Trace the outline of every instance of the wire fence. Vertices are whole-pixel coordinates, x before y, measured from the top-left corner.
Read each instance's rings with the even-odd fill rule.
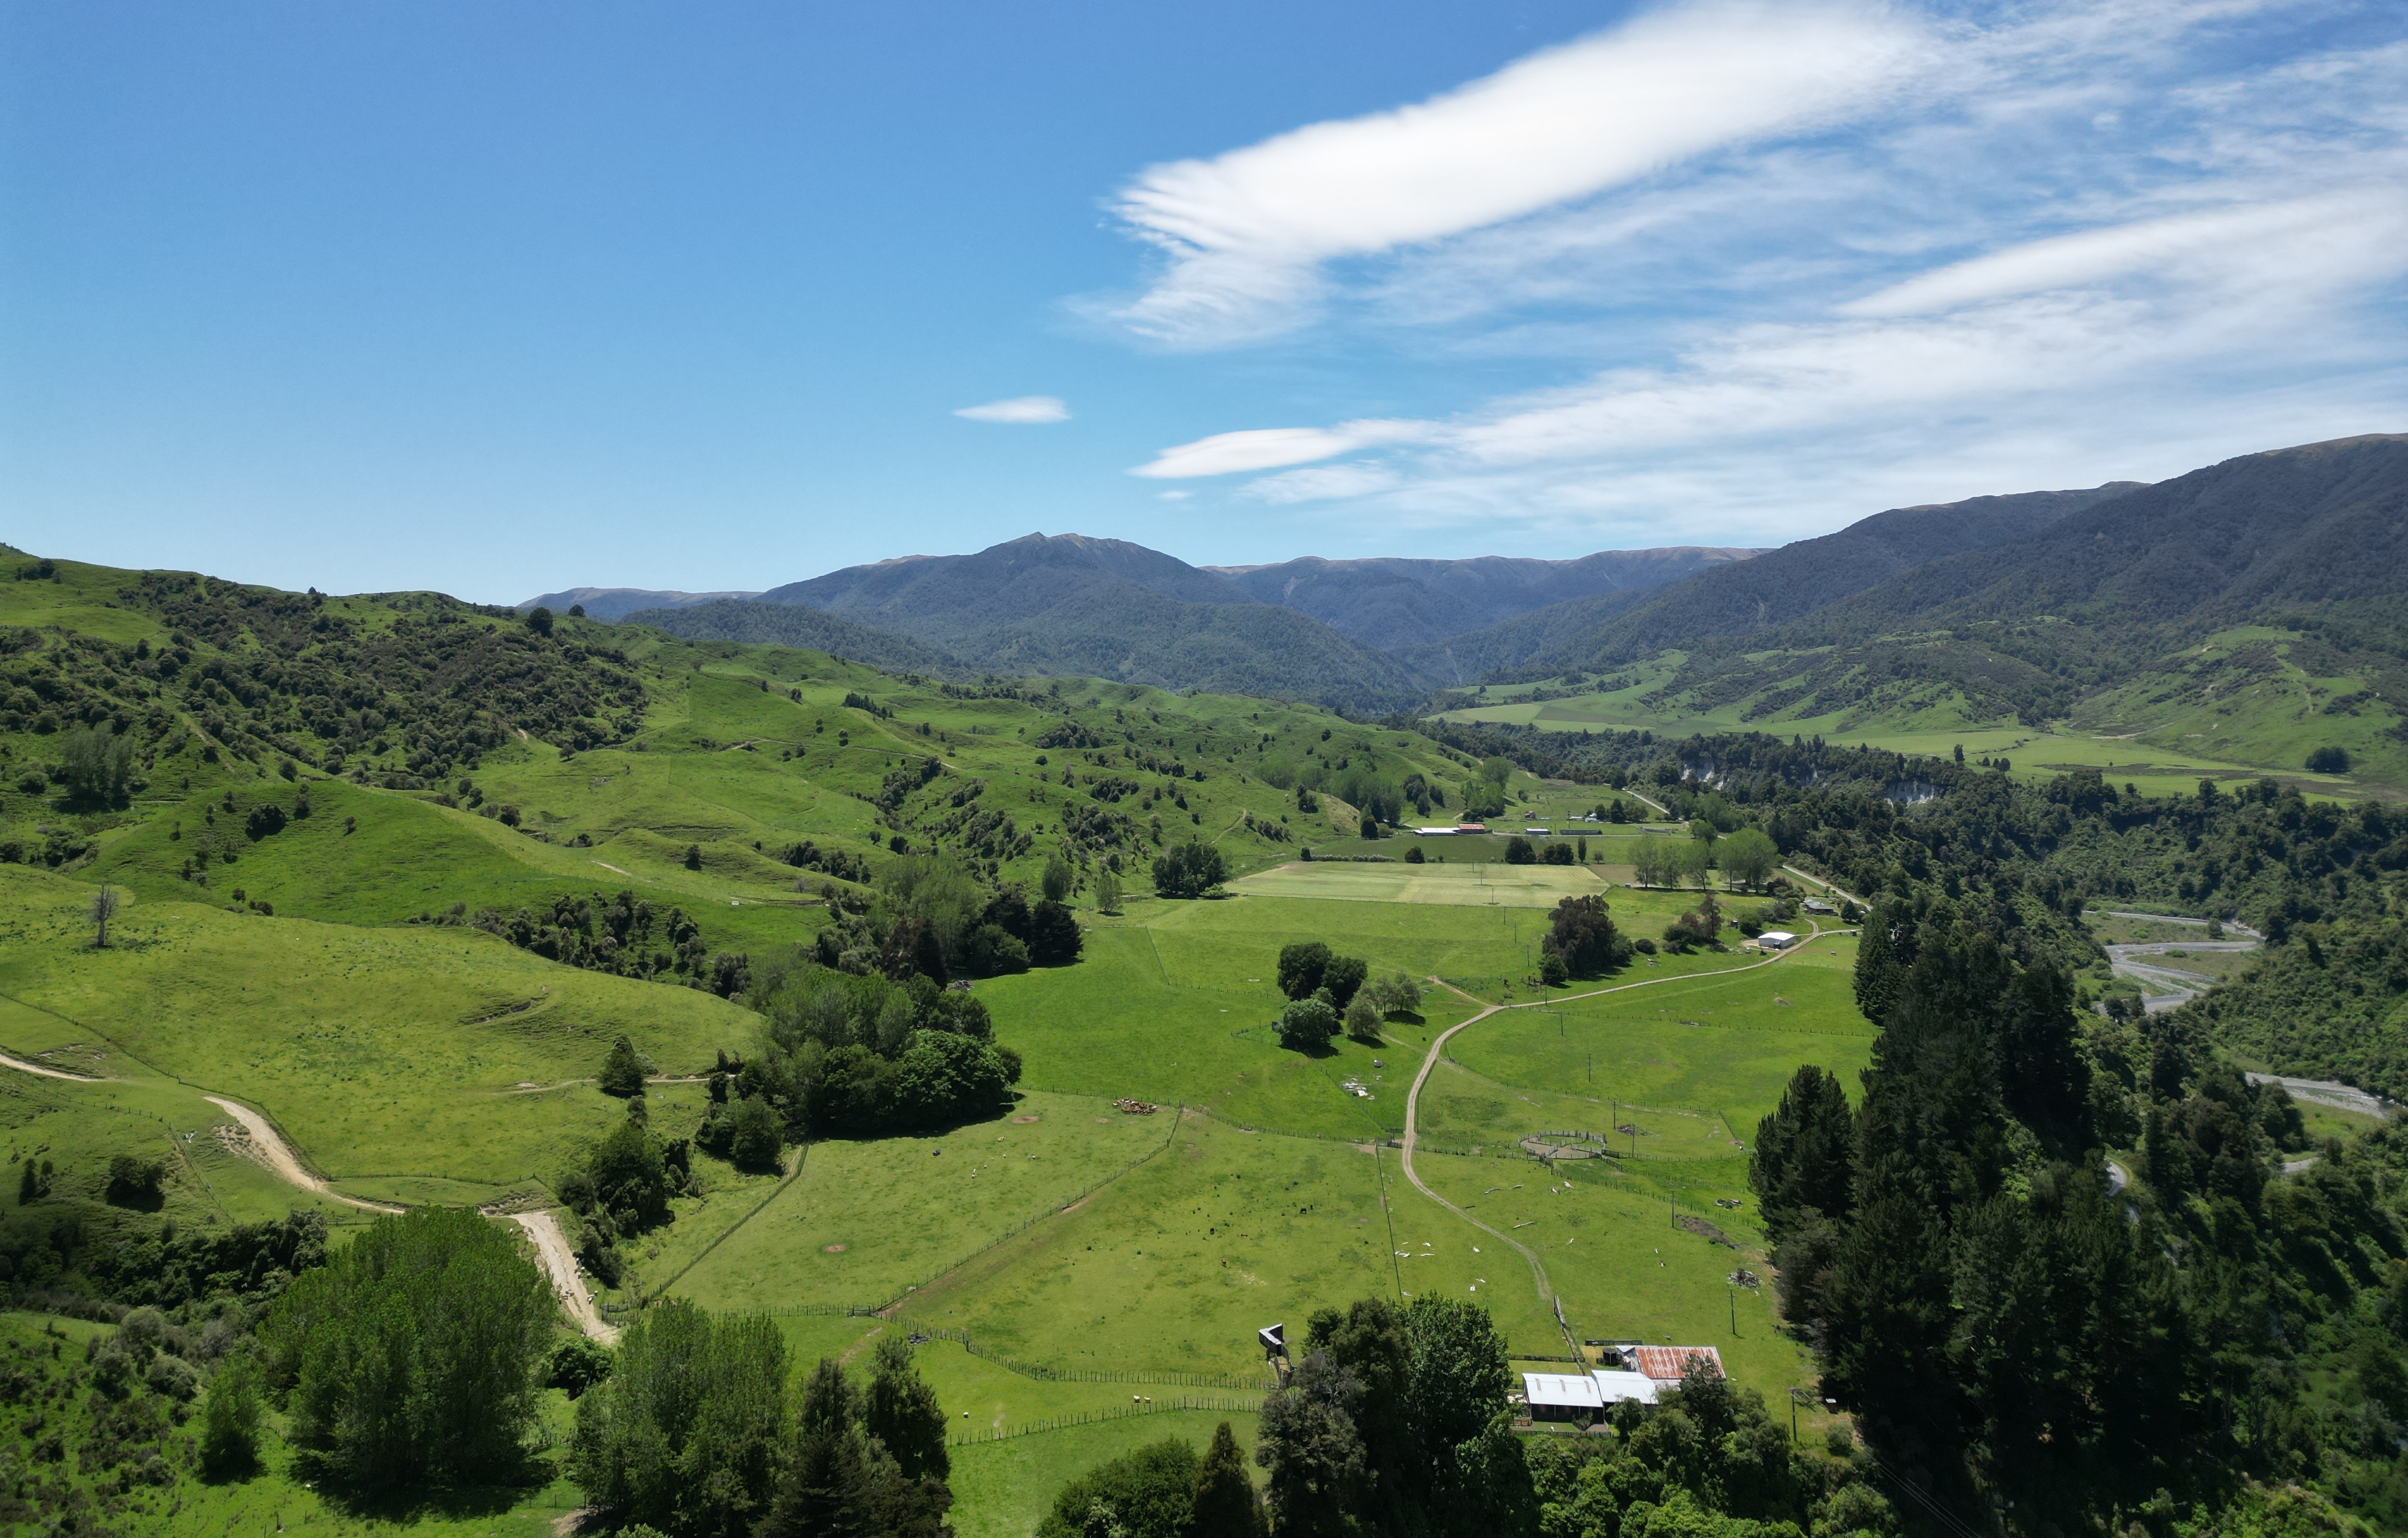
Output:
[[[1008,1428],[992,1428],[986,1431],[953,1435],[948,1439],[949,1447],[964,1447],[1009,1440],[1028,1435],[1152,1415],[1185,1411],[1201,1411],[1226,1414],[1249,1414],[1260,1411],[1260,1401],[1226,1397],[1180,1396],[1159,1400],[1148,1397],[1141,1403],[1111,1409],[1076,1412]]]
[[[794,1168],[773,1186],[767,1194],[661,1282],[639,1294],[630,1303],[602,1304],[600,1311],[606,1318],[637,1313],[666,1293],[667,1289],[722,1244],[761,1212],[800,1176],[807,1163],[810,1144],[798,1145]]]

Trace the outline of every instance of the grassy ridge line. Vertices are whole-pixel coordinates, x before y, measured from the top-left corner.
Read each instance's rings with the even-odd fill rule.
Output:
[[[1225,1398],[1179,1397],[1161,1406],[1151,1403],[1104,1411],[1088,1411],[1013,1427],[992,1429],[984,1434],[956,1435],[948,1439],[949,1447],[964,1447],[1109,1421],[1182,1411],[1199,1411],[1222,1413],[1256,1413],[1261,1407],[1260,1400],[1236,1400]]]
[[[666,1293],[669,1288],[723,1242],[740,1229],[802,1175],[810,1144],[807,1142],[798,1146],[793,1168],[762,1199],[707,1244],[693,1257],[649,1294],[641,1296],[633,1306],[603,1304],[600,1311],[607,1317],[618,1312],[638,1312]]]

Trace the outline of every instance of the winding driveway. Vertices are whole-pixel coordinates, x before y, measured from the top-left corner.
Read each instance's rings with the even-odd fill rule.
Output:
[[[512,1220],[523,1229],[549,1277],[565,1312],[585,1335],[605,1345],[615,1345],[620,1332],[604,1321],[595,1304],[566,1236],[553,1211],[511,1214]]]
[[[1413,1162],[1418,1135],[1418,1099],[1449,1041],[1464,1030],[1502,1012],[1557,1004],[1670,983],[1724,977],[1776,964],[1824,935],[1844,931],[1826,931],[1818,927],[1790,948],[1779,951],[1759,961],[1713,973],[1690,973],[1622,984],[1580,993],[1512,1004],[1487,1004],[1477,1014],[1443,1032],[1431,1042],[1409,1091],[1400,1161],[1407,1179],[1420,1192],[1448,1211],[1517,1251],[1529,1263],[1540,1300],[1551,1308],[1575,1359],[1580,1351],[1538,1254],[1508,1234],[1494,1229],[1435,1191],[1420,1176]],[[1484,1002],[1432,975],[1428,981],[1477,1004]]]
[[[264,1115],[235,1101],[214,1094],[203,1097],[230,1115],[244,1131],[250,1148],[270,1171],[290,1184],[358,1209],[383,1214],[400,1214],[402,1207],[347,1196],[333,1189],[329,1183],[308,1171],[271,1122]]]

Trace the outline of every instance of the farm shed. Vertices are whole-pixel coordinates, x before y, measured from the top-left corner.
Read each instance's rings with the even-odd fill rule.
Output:
[[[1661,1387],[1677,1387],[1682,1380],[1686,1363],[1693,1358],[1703,1358],[1716,1376],[1725,1375],[1717,1349],[1712,1346],[1651,1346],[1641,1345],[1630,1354],[1635,1357],[1638,1372]]]
[[[1524,1399],[1532,1420],[1571,1420],[1584,1423],[1596,1420],[1605,1403],[1599,1388],[1590,1375],[1527,1373],[1523,1374]]]
[[[1602,1403],[1607,1406],[1625,1402],[1635,1402],[1647,1406],[1658,1403],[1658,1388],[1656,1381],[1640,1371],[1596,1370],[1589,1374],[1597,1387]]]
[[[1796,943],[1797,937],[1794,933],[1769,929],[1756,938],[1762,948],[1773,950],[1784,949]]]

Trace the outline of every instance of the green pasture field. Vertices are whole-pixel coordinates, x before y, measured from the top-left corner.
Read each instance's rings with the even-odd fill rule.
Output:
[[[1812,1387],[1816,1375],[1806,1349],[1776,1329],[1770,1286],[1741,1288],[1727,1279],[1743,1266],[1769,1283],[1760,1240],[1742,1230],[1726,1210],[1712,1205],[1713,1187],[1696,1187],[1697,1212],[1736,1242],[1736,1248],[1675,1226],[1672,1203],[1653,1188],[1579,1165],[1550,1180],[1537,1162],[1417,1154],[1416,1168],[1434,1189],[1540,1255],[1575,1338],[1714,1346],[1734,1380],[1780,1403],[1787,1388]],[[1464,1257],[1490,1265],[1484,1275],[1531,1294],[1526,1264],[1475,1232],[1466,1239],[1457,1224],[1456,1248],[1468,1252],[1476,1241],[1484,1253]],[[1508,1335],[1514,1351],[1535,1355],[1563,1355],[1562,1334],[1543,1318],[1540,1330],[1516,1329]],[[1539,1175],[1495,1193],[1500,1166]],[[1733,1196],[1745,1193],[1743,1161],[1729,1161]]]
[[[2207,940],[2210,934],[2202,921],[2181,922],[2172,919],[2132,918],[2100,909],[2090,909],[2083,915],[2085,925],[2091,936],[2102,944],[2174,943]],[[2232,940],[2246,940],[2248,936],[2233,930],[2224,937]]]
[[[611,1040],[624,1032],[667,1071],[708,1069],[717,1048],[749,1048],[756,1022],[748,1012],[704,993],[560,967],[470,930],[360,928],[241,916],[190,903],[134,901],[121,916],[108,950],[93,950],[82,912],[93,890],[82,882],[22,867],[0,867],[0,993],[65,1022],[97,1073],[166,1078],[246,1102],[271,1116],[307,1159],[345,1189],[394,1191],[394,1181],[437,1179],[455,1198],[554,1178],[576,1139],[604,1132],[622,1107],[589,1086],[564,1094],[512,1091],[592,1077]]]
[[[1605,892],[1604,883],[1595,872],[1579,866],[1512,865],[1499,863],[1398,864],[1354,864],[1326,862],[1283,863],[1230,883],[1232,891],[1268,896],[1377,902],[1435,904],[1471,907],[1499,905],[1550,909],[1563,897]]]
[[[1403,1128],[1403,1092],[1427,1040],[1484,1003],[1531,998],[1543,909],[1247,896],[1218,902],[1131,904],[1126,917],[1090,928],[1084,960],[1072,969],[983,980],[975,987],[995,1016],[999,1038],[1023,1054],[1026,1087],[1201,1107],[1244,1127],[1345,1137],[1396,1136]],[[1437,975],[1474,997],[1426,985],[1421,1020],[1391,1020],[1379,1048],[1340,1038],[1323,1055],[1308,1056],[1281,1047],[1272,1026],[1286,1001],[1276,987],[1276,958],[1283,945],[1310,938],[1367,961],[1375,974]],[[1616,920],[1638,934],[1655,934],[1694,902],[1694,894],[1620,890],[1610,894]],[[1615,978],[1575,985],[1556,994],[1745,964],[1742,954],[1643,957]],[[1368,1099],[1346,1091],[1350,1077],[1372,1091]],[[1388,867],[1336,867],[1383,877]]]
[[[824,1141],[809,1146],[799,1175],[678,1279],[672,1290],[709,1307],[770,1310],[828,1305],[883,1306],[962,1264],[1014,1230],[1054,1213],[1165,1147],[1177,1114],[1126,1115],[1105,1101],[1032,1093],[1009,1116],[955,1129],[939,1136]],[[648,1264],[647,1291],[667,1278],[667,1268]]]
[[[1282,1319],[1297,1325],[1314,1307],[1395,1290],[1383,1189],[1395,1200],[1403,1188],[1395,1154],[1366,1144],[1259,1134],[1189,1111],[1168,1150],[1102,1189],[1078,1209],[1042,1222],[912,1296],[895,1315],[908,1327],[965,1330],[985,1352],[1057,1370],[1255,1374],[1262,1360],[1254,1331]]]
[[[1723,1118],[1731,1138],[1753,1139],[1755,1124],[1772,1109],[1794,1069],[1810,1061],[1830,1069],[1853,1088],[1856,1070],[1868,1064],[1873,1031],[1854,1007],[1853,975],[1856,948],[1852,936],[1826,934],[1766,964],[1498,1014],[1457,1034],[1447,1046],[1450,1058],[1494,1084],[1579,1097],[1603,1111],[1616,1104],[1704,1112]],[[1542,1129],[1521,1123],[1499,1123],[1516,1132]],[[1601,1131],[1596,1119],[1575,1125]]]
[[[1390,1021],[1387,1048],[1340,1039],[1326,1055],[1309,1056],[1282,1048],[1271,1026],[1287,1002],[1276,987],[1277,953],[1290,942],[1313,938],[1369,961],[1376,975],[1401,970],[1498,979],[1526,969],[1526,951],[1541,931],[1541,915],[1525,908],[1477,909],[1245,897],[1223,902],[1131,904],[1129,918],[1090,928],[1083,960],[1075,968],[982,980],[975,990],[994,1014],[998,1038],[1023,1054],[1025,1088],[1202,1107],[1244,1125],[1355,1138],[1392,1135],[1402,1127],[1401,1089],[1428,1033],[1464,1017],[1473,1006],[1444,990],[1425,989],[1422,1021]],[[1340,1086],[1350,1076],[1370,1083],[1383,1074],[1370,1101],[1349,1095]]]

